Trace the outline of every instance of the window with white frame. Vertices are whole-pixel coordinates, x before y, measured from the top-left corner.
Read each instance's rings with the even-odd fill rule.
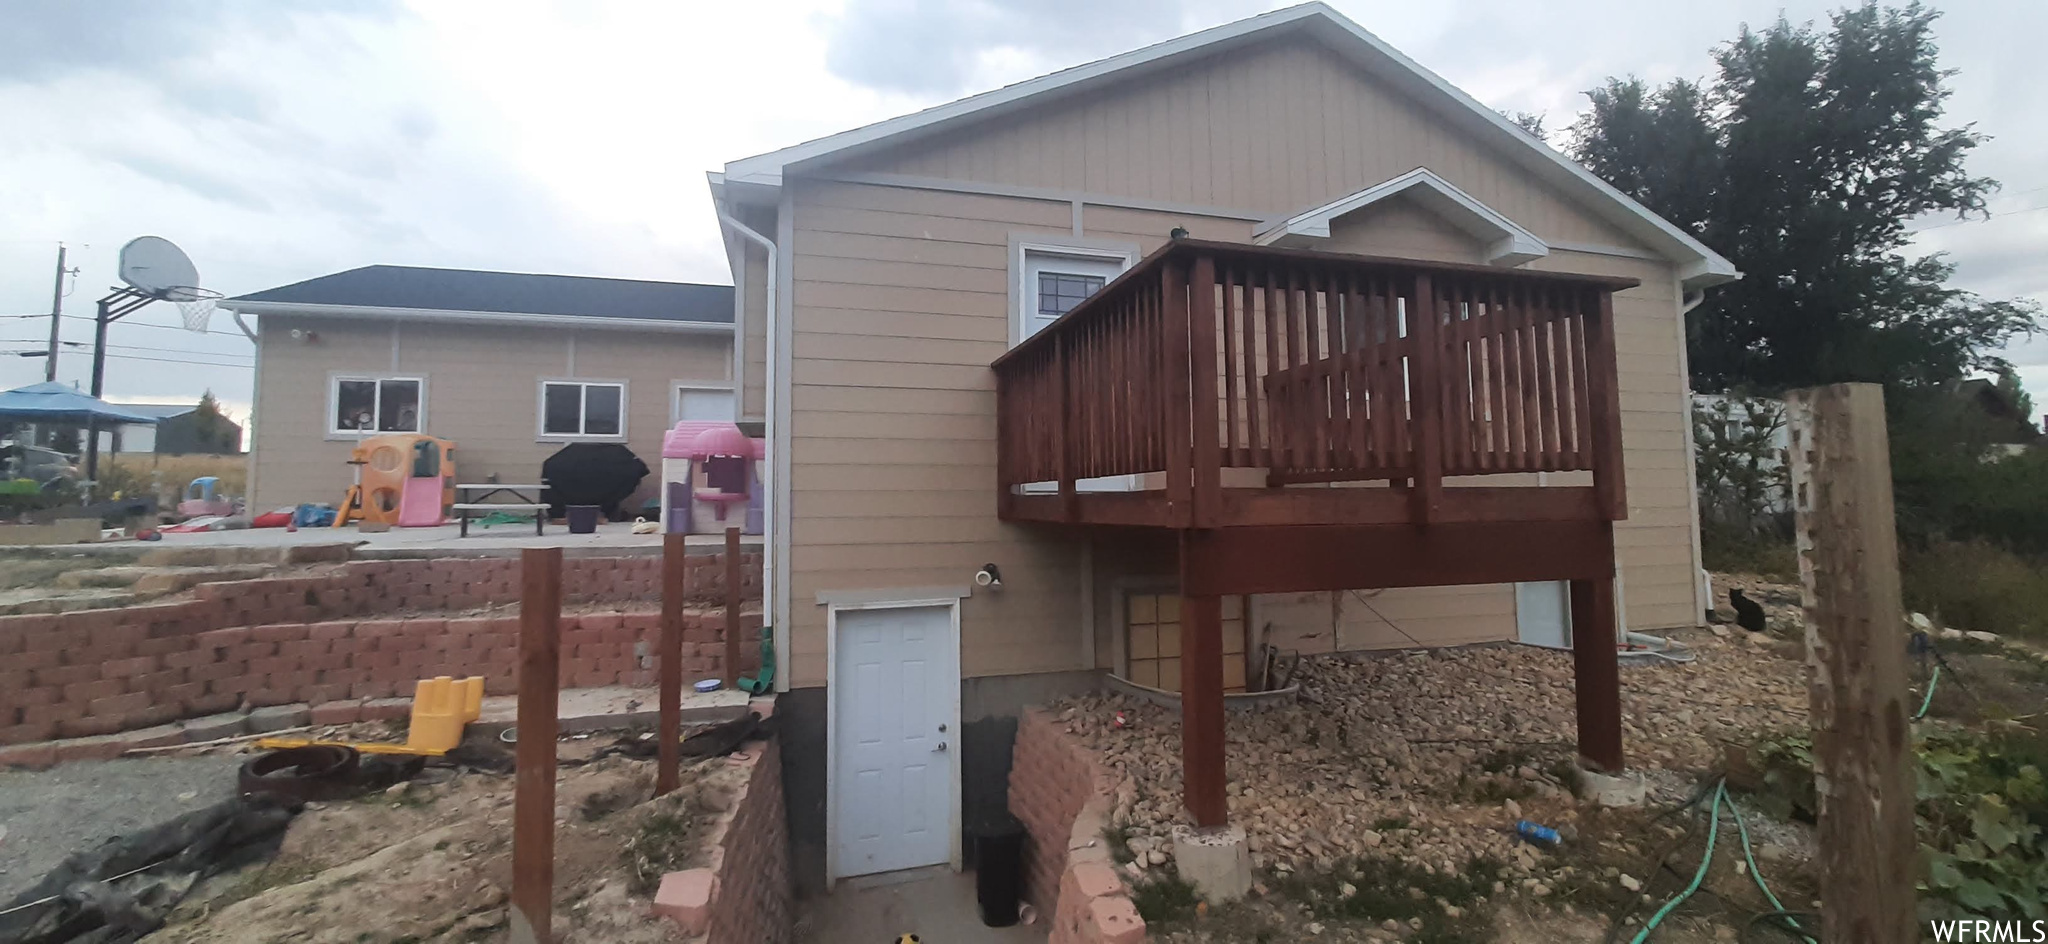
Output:
[[[541,386],[540,433],[545,437],[619,437],[624,435],[625,385],[620,382],[544,381]]]
[[[728,387],[679,383],[674,386],[672,402],[672,422],[691,421],[708,421],[731,422],[737,418],[734,391]]]
[[[1022,278],[1014,341],[1020,341],[1036,333],[1103,287],[1131,264],[1133,253],[1116,250],[1055,246],[1027,246],[1022,249]]]
[[[424,405],[424,383],[421,377],[334,376],[330,382],[330,434],[358,434],[419,431]]]

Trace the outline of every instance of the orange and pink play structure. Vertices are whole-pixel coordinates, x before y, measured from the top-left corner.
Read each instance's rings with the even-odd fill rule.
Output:
[[[358,482],[344,499],[342,511],[334,522],[339,527],[356,518],[369,522],[402,527],[432,527],[446,522],[446,509],[455,502],[455,443],[423,434],[399,433],[368,437],[353,449],[349,463],[358,470]]]

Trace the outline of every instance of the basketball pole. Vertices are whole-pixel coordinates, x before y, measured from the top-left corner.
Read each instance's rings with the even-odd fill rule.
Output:
[[[97,400],[103,393],[108,325],[158,299],[159,294],[148,294],[125,288],[120,288],[98,300],[95,321],[95,338],[90,383],[90,395]],[[97,466],[99,451],[97,435],[97,416],[90,416],[87,425],[86,459],[85,478],[97,487]]]

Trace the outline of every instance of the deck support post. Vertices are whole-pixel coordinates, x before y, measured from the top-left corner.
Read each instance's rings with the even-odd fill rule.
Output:
[[[1181,614],[1182,635],[1181,674],[1184,803],[1198,827],[1223,827],[1227,819],[1221,625],[1221,598],[1216,595],[1183,595]]]
[[[1605,579],[1571,580],[1569,588],[1574,665],[1576,714],[1579,752],[1583,760],[1606,772],[1620,772],[1624,764],[1616,632],[1616,601],[1612,577]]]
[[[662,562],[661,616],[657,652],[659,697],[657,736],[657,772],[655,795],[663,795],[679,787],[679,742],[681,737],[682,653],[684,630],[684,605],[687,592],[686,533],[670,532],[664,535]]]
[[[552,879],[553,875],[560,640],[559,627],[562,593],[562,550],[558,547],[523,550],[521,559],[520,652],[516,724],[519,735],[516,754],[513,826],[511,940],[516,944],[537,944],[551,940]]]

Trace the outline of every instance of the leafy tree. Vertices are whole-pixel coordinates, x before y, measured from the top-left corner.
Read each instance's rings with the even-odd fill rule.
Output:
[[[207,453],[225,453],[239,451],[239,437],[231,422],[220,409],[218,402],[209,389],[203,393],[195,408],[195,449]]]
[[[1834,13],[1825,33],[1781,20],[1762,32],[1744,27],[1736,39],[1714,51],[1719,73],[1709,86],[1678,80],[1654,89],[1638,78],[1614,79],[1588,93],[1593,109],[1571,128],[1570,152],[1593,171],[1728,257],[1745,273],[1743,280],[1716,288],[1687,317],[1694,387],[1714,391],[1742,384],[1765,390],[1836,381],[1935,383],[2004,364],[1994,353],[2003,342],[2033,329],[2038,310],[2031,303],[1983,299],[1944,284],[1954,268],[1939,256],[1909,258],[1907,222],[1924,213],[1982,214],[1996,181],[1967,174],[1963,159],[1986,138],[1969,127],[1941,128],[1949,72],[1938,68],[1932,26],[1939,14],[1915,2],[1898,9],[1867,3]]]
[[[2009,367],[2002,366],[1997,371],[1996,387],[2000,393],[2012,406],[2015,413],[2024,419],[2030,427],[2036,422],[2036,415],[2031,395],[2025,390],[2016,371]]]

